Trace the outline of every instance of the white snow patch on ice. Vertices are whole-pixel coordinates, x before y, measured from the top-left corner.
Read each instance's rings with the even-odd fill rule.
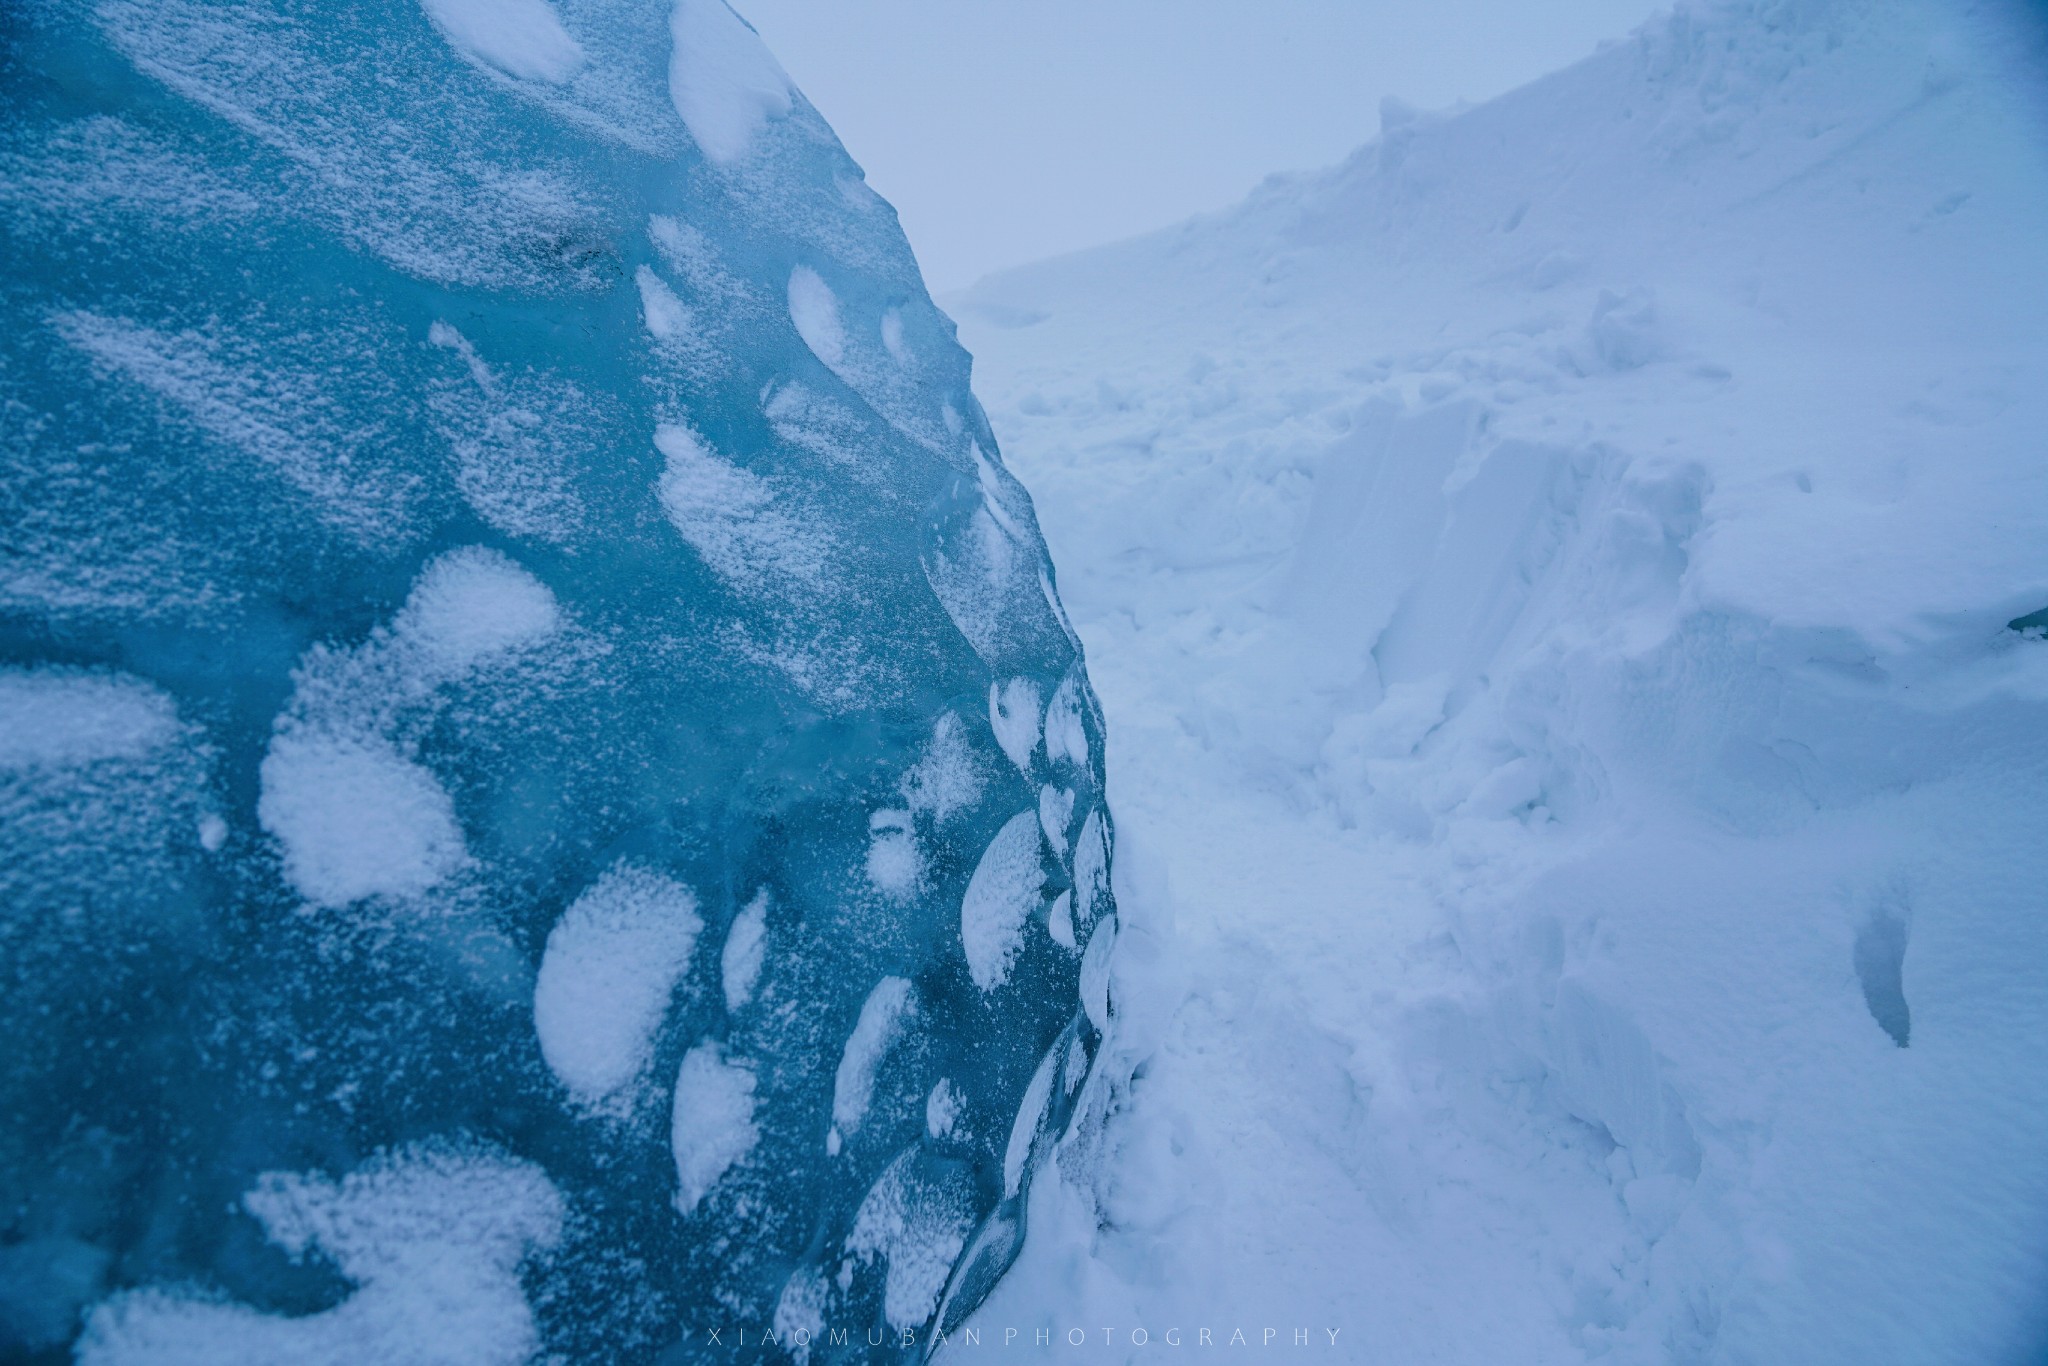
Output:
[[[243,454],[310,501],[319,519],[363,545],[380,544],[404,533],[410,521],[411,490],[400,480],[351,460],[350,435],[324,411],[313,377],[281,373],[197,330],[165,331],[130,320],[81,311],[53,316],[50,324],[70,344],[92,359],[96,367],[143,386],[210,439]]]
[[[1101,807],[1091,809],[1076,840],[1073,864],[1073,879],[1075,894],[1074,914],[1077,923],[1084,926],[1090,923],[1106,905],[1110,888],[1108,843]]]
[[[754,287],[725,268],[716,245],[704,231],[676,217],[656,214],[649,218],[649,237],[668,267],[686,281],[697,297],[717,301],[730,315],[745,316],[754,312]]]
[[[583,65],[586,54],[565,28],[547,0],[419,0],[434,26],[460,55],[513,77],[562,84]]]
[[[912,984],[905,978],[892,976],[883,978],[867,995],[855,1026],[843,1046],[834,1081],[831,1131],[827,1143],[829,1153],[837,1155],[845,1138],[857,1132],[867,1116],[881,1063],[903,1034],[917,1007]]]
[[[694,1046],[681,1061],[674,1092],[671,1139],[679,1186],[675,1201],[678,1212],[689,1216],[726,1173],[750,1155],[761,1135],[755,1120],[755,1073],[749,1066],[726,1058],[721,1045],[713,1041]]]
[[[887,353],[900,365],[907,367],[914,362],[904,339],[902,314],[899,308],[890,308],[884,312],[880,325],[882,342]]]
[[[770,896],[765,886],[735,915],[721,953],[722,988],[728,1011],[735,1014],[751,1001],[765,961],[767,930],[766,919]]]
[[[499,666],[548,643],[561,629],[560,611],[548,588],[501,553],[479,546],[448,551],[425,566],[395,618],[353,650],[312,649],[295,672],[295,688],[260,768],[259,821],[282,847],[285,874],[303,896],[321,906],[339,906],[369,896],[413,897],[428,891],[469,862],[451,799],[434,774],[414,758],[400,734],[402,718],[433,713],[444,686]]]
[[[178,728],[172,699],[147,683],[121,676],[39,669],[0,671],[0,769],[67,768],[108,760],[140,758],[174,739]]]
[[[1044,722],[1045,743],[1049,761],[1057,762],[1064,759],[1083,771],[1087,771],[1090,763],[1090,749],[1083,720],[1077,672],[1070,672],[1056,691],[1046,710]]]
[[[1055,1074],[1062,1050],[1057,1047],[1047,1053],[1035,1071],[1021,1102],[1006,1144],[1004,1160],[1004,1198],[1014,1197],[1020,1190],[1024,1170],[1051,1097]]]
[[[257,809],[261,824],[283,846],[285,875],[304,897],[321,906],[340,906],[370,896],[410,897],[424,893],[467,864],[466,844],[450,798],[433,773],[376,736],[293,731],[276,735],[261,765],[262,792]]]
[[[641,297],[643,320],[648,331],[657,341],[674,342],[687,340],[695,330],[691,311],[660,276],[649,267],[642,265],[635,270],[635,281]]]
[[[1017,624],[1009,615],[1015,605],[1017,581],[1023,570],[1024,553],[985,497],[954,541],[927,559],[925,566],[928,582],[952,621],[981,658],[992,666],[1006,658]]]
[[[865,865],[869,882],[886,897],[898,903],[914,899],[925,885],[925,861],[916,839],[911,813],[906,810],[884,810],[870,816],[870,840]]]
[[[692,892],[673,878],[624,862],[609,869],[569,906],[548,936],[534,991],[534,1019],[543,1057],[559,1081],[586,1107],[603,1107],[608,1100],[631,1104],[630,1090],[651,1062],[655,1037],[678,985],[686,974],[702,924]]]
[[[580,526],[583,510],[572,484],[573,461],[587,439],[581,391],[566,382],[504,376],[487,364],[473,344],[451,325],[438,320],[429,326],[429,343],[455,354],[463,363],[468,382],[451,379],[432,382],[427,400],[457,459],[456,485],[467,503],[486,523],[513,536],[533,536],[560,544],[569,540]]]
[[[340,62],[314,10],[269,15],[181,0],[105,0],[92,14],[99,31],[141,74],[265,145],[282,158],[280,202],[415,278],[446,284],[596,291],[609,287],[598,268],[534,246],[545,241],[590,243],[608,232],[571,169],[525,159],[511,172],[478,156],[451,155],[450,131],[441,119],[394,117],[397,110],[422,107],[371,92],[355,66]],[[311,387],[319,372],[284,382],[257,356],[254,377],[274,391]],[[340,110],[393,111],[354,119]],[[350,427],[367,415],[336,415]]]
[[[891,1163],[864,1198],[844,1247],[864,1264],[883,1257],[887,1265],[884,1292],[884,1318],[899,1331],[914,1330],[928,1320],[967,1239],[972,1211],[956,1192],[917,1181],[912,1168],[918,1153],[915,1146]]]
[[[520,1281],[519,1265],[532,1252],[553,1247],[561,1238],[565,1203],[541,1170],[528,1162],[429,1144],[375,1159],[337,1182],[321,1174],[266,1173],[243,1201],[273,1244],[295,1260],[317,1254],[357,1288],[335,1308],[292,1319],[194,1293],[152,1288],[121,1292],[92,1311],[75,1351],[81,1366],[181,1363],[301,1363],[305,1366],[346,1366],[365,1361],[444,1363],[448,1366],[519,1366],[541,1350],[540,1332]]]
[[[926,1131],[933,1138],[951,1137],[965,1108],[965,1099],[949,1079],[941,1078],[928,1094],[926,1105]]]
[[[1068,950],[1078,952],[1078,944],[1073,917],[1073,896],[1071,890],[1061,892],[1048,912],[1048,933],[1055,942]]]
[[[939,715],[931,737],[917,763],[905,773],[899,787],[913,811],[927,812],[941,825],[979,802],[988,780],[987,770],[967,738],[966,728],[957,714],[949,710]]]
[[[991,683],[989,701],[991,727],[1002,749],[1020,771],[1028,775],[1039,744],[1041,722],[1039,689],[1034,680],[1020,677],[999,683]]]
[[[658,484],[659,499],[668,519],[721,579],[740,592],[786,596],[814,592],[825,586],[831,554],[829,533],[782,506],[771,483],[715,454],[692,429],[676,422],[659,426],[654,442],[667,460]]]
[[[673,47],[669,69],[670,94],[676,110],[705,156],[715,164],[730,165],[744,159],[768,121],[786,116],[793,109],[790,81],[753,29],[722,0],[677,0],[671,19]]]
[[[555,634],[562,621],[552,592],[531,574],[496,552],[474,548],[450,552],[433,561],[419,577],[392,627],[398,640],[416,648],[426,669],[439,676],[453,678],[502,656],[534,647]]]
[[[847,339],[836,295],[817,272],[808,266],[799,265],[792,270],[788,286],[788,303],[790,317],[805,345],[828,367],[837,371],[845,364]]]
[[[1072,818],[1076,797],[1074,790],[1047,784],[1041,786],[1038,805],[1041,827],[1056,858],[1064,860],[1068,851],[1067,830]]]
[[[983,992],[991,991],[1007,981],[1014,959],[1023,946],[1024,930],[1034,912],[1039,909],[1045,877],[1040,857],[1041,835],[1036,810],[1021,812],[1009,819],[986,848],[970,879],[961,906],[961,938],[973,981]]]
[[[773,1331],[784,1349],[802,1366],[809,1361],[811,1347],[825,1339],[825,1313],[829,1303],[829,1288],[823,1275],[815,1267],[803,1267],[790,1276],[778,1298],[772,1322]]]
[[[1110,1025],[1110,996],[1113,955],[1118,936],[1118,922],[1115,917],[1104,917],[1095,925],[1082,958],[1078,988],[1080,999],[1087,1016],[1099,1032],[1107,1032]]]

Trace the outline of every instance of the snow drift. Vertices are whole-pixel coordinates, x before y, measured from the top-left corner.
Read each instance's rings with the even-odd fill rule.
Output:
[[[1331,172],[1272,179],[1238,208],[1145,238],[995,277],[952,303],[1012,464],[1033,490],[1108,712],[1126,922],[1118,948],[1122,1050],[1139,1072],[1109,1148],[1067,1152],[1024,1267],[984,1312],[990,1320],[1137,1326],[1336,1328],[1356,1361],[2021,1363],[2048,1347],[2048,650],[2036,615],[2048,604],[2048,87],[2032,13],[1995,5],[1746,1],[1684,8],[1567,70],[1485,105],[1439,116],[1388,105],[1381,136]]]

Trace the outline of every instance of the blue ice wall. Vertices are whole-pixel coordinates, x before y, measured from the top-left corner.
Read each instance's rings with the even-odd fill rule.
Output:
[[[1100,720],[1026,495],[1003,470],[950,324],[929,302],[893,213],[723,0],[378,0],[357,4],[11,0],[0,13],[0,494],[0,1107],[0,1357],[90,1362],[902,1360],[960,1320],[1014,1256],[1030,1174],[1075,1115],[1106,1018],[1111,905]]]

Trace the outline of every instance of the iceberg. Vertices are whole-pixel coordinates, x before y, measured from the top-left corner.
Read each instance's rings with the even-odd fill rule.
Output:
[[[739,1341],[768,1361],[918,1360],[989,1292],[1020,1247],[1030,1179],[1061,1136],[1100,1119],[1112,905],[1101,719],[1027,494],[1003,468],[950,322],[931,304],[892,211],[725,0],[396,0],[312,11],[225,0],[29,1],[0,32],[0,228],[7,256],[0,351],[0,612],[0,1017],[13,1044],[0,1071],[0,1356],[82,1362],[700,1360]]]

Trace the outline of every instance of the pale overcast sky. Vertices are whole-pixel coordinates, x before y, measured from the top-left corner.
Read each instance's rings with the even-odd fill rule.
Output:
[[[1600,41],[1621,36],[1664,5],[1652,0],[734,0],[866,170],[871,184],[895,204],[934,292],[960,288],[992,270],[1131,235],[1236,201],[1267,173],[1329,165],[1375,134],[1382,95],[1429,109],[1488,98],[1584,56]]]

